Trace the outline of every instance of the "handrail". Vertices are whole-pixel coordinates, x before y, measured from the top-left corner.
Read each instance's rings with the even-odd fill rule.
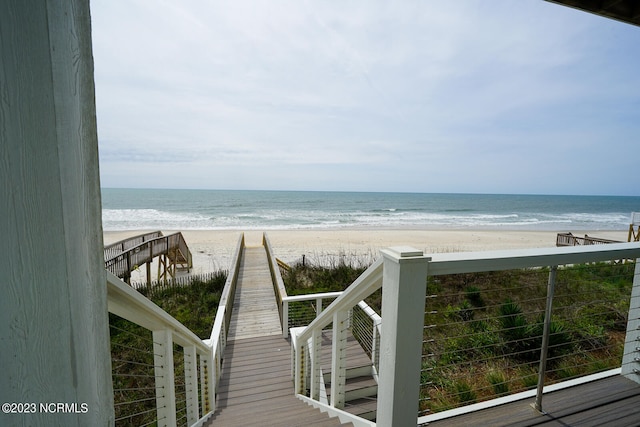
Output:
[[[201,425],[213,414],[214,402],[214,395],[207,391],[212,389],[212,378],[209,374],[209,367],[212,361],[212,349],[189,329],[141,294],[133,289],[112,273],[107,270],[107,299],[109,312],[153,332],[153,365],[155,381],[157,418],[160,425],[172,426],[176,424],[176,404],[174,366],[173,357],[175,344],[183,348],[184,352],[185,401],[187,424],[191,426]],[[203,417],[199,416],[202,411]]]
[[[380,288],[382,284],[383,264],[382,259],[379,259],[364,272],[328,307],[323,310],[322,314],[315,318],[303,332],[298,335],[297,340],[304,342],[310,339],[312,334],[312,330],[321,330],[332,322],[334,314],[340,309],[344,307],[352,307]]]
[[[223,354],[226,346],[231,317],[242,256],[245,245],[244,232],[239,237],[236,247],[232,263],[221,296],[209,339],[205,341],[212,349],[212,384],[210,391],[214,397],[212,407],[215,411],[215,396],[217,392],[217,385],[221,375],[222,363]]]
[[[108,311],[116,315],[141,326],[151,331],[163,329],[170,329],[174,335],[174,341],[181,346],[194,345],[202,352],[210,351],[209,347],[189,329],[144,296],[133,289],[112,273],[107,271],[107,283]]]
[[[526,268],[533,268],[541,266],[566,265],[610,260],[633,259],[637,257],[640,244],[626,243],[614,243],[616,244],[529,249],[476,252],[456,253],[442,253],[430,255],[431,259],[429,266],[429,275],[440,275],[504,270]]]
[[[104,256],[105,260],[113,258],[123,252],[127,251],[127,250],[147,241],[153,239],[164,236],[161,231],[154,231],[130,237],[108,245],[104,246]]]
[[[297,316],[292,316],[292,305],[296,306],[296,303],[301,303],[315,301],[316,305],[314,318],[321,314],[323,310],[323,300],[334,300],[342,294],[342,291],[338,292],[331,292],[310,294],[306,294],[289,296],[285,295],[282,299],[282,322],[283,336],[286,340],[288,336],[291,323],[298,324],[302,320]],[[304,319],[311,323],[313,319]]]
[[[178,232],[170,235],[158,237],[145,241],[122,252],[109,259],[105,259],[105,268],[121,278],[128,278],[131,271],[137,267],[152,261],[156,257],[162,255],[167,255],[172,251],[178,250],[184,257],[190,269],[192,266],[192,258],[191,253],[182,234]]]
[[[263,235],[263,243],[267,256],[268,262],[276,299],[278,309],[283,332],[284,334],[288,328],[284,321],[283,314],[283,298],[287,297],[287,295],[282,277],[280,271],[278,261],[274,255],[271,244],[266,232]]]

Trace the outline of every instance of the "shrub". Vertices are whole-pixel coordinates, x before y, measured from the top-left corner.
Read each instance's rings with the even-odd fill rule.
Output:
[[[509,393],[509,389],[508,380],[503,372],[497,371],[492,371],[487,374],[487,380],[492,386],[494,392],[497,396],[501,396]]]
[[[479,308],[485,306],[485,302],[484,302],[480,293],[480,289],[476,286],[468,286],[465,290],[465,295],[468,301],[475,307]]]
[[[472,390],[471,386],[465,381],[459,381],[455,383],[455,390],[459,403],[464,404],[470,403],[474,403],[477,401],[477,397],[476,393]]]

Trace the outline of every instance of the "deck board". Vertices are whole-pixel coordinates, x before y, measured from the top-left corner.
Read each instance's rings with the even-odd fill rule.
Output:
[[[282,334],[279,315],[272,280],[265,248],[261,246],[247,247],[243,250],[232,314],[229,327],[228,340],[233,340]]]
[[[331,418],[301,401],[295,397],[290,371],[290,343],[279,334],[266,337],[249,338],[231,341],[227,344],[222,376],[218,390],[217,411],[206,426],[258,426],[262,425],[303,426],[342,426],[338,418]],[[258,358],[255,351],[259,347],[263,353]]]
[[[484,425],[517,427],[540,426],[548,427],[563,426],[579,427],[612,426],[620,427],[640,425],[640,385],[618,375],[543,395],[542,404],[545,415],[537,413],[530,405],[534,402],[532,398],[447,419],[431,422],[427,425],[434,427],[460,427]]]

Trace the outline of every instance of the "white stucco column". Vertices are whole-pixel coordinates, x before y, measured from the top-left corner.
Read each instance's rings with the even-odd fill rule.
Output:
[[[113,423],[113,409],[101,213],[89,0],[5,0],[0,3],[0,365],[0,403],[33,403],[27,414],[0,413],[0,425],[61,425],[70,426],[109,425]]]
[[[423,256],[422,252],[412,248],[398,247],[382,251],[384,265],[382,295],[382,317],[377,425],[382,426],[405,426],[416,425],[418,416],[418,405],[424,318],[427,271],[430,258]]]

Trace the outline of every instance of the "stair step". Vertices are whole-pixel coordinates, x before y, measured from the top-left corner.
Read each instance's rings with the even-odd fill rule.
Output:
[[[377,398],[368,397],[346,402],[343,409],[344,411],[358,416],[365,419],[372,421],[376,421],[377,407]]]
[[[347,379],[364,376],[372,376],[372,365],[362,365],[364,366],[350,367],[346,369],[346,377]],[[331,369],[327,370],[323,370],[323,374],[325,383],[330,382],[331,380]]]
[[[368,397],[377,396],[378,384],[371,376],[361,376],[360,377],[348,378],[345,385],[345,401],[348,402],[354,400]],[[331,392],[331,384],[326,382],[327,393],[327,397],[330,398]]]

